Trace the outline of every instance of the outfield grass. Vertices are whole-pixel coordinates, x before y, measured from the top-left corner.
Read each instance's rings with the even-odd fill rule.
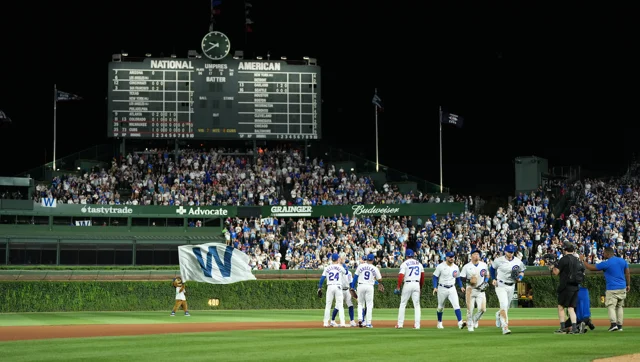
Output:
[[[3,360],[14,362],[29,361],[212,361],[326,361],[338,359],[353,361],[398,361],[407,359],[445,361],[486,360],[540,361],[553,360],[572,361],[588,361],[593,359],[640,352],[640,328],[627,327],[624,332],[607,332],[603,325],[585,335],[553,335],[554,327],[512,327],[513,334],[504,337],[496,327],[481,327],[472,334],[453,328],[439,330],[424,322],[422,330],[381,328],[367,329],[298,329],[237,331],[120,337],[111,337],[0,342],[0,355]],[[269,311],[193,311],[191,318],[179,316],[171,319],[167,313],[153,312],[36,313],[0,314],[0,326],[92,324],[131,324],[223,322],[244,321],[322,321],[323,310],[273,310]],[[515,309],[510,312],[510,319],[557,319],[556,309]],[[374,310],[374,320],[396,320],[397,309]],[[626,319],[640,318],[640,309],[629,308],[625,310]],[[423,310],[423,320],[435,320],[435,309]],[[592,318],[606,318],[606,309],[592,309]],[[455,320],[452,309],[446,309],[444,319]],[[496,309],[487,311],[487,319],[491,321]],[[407,309],[407,322],[413,319],[413,312]]]

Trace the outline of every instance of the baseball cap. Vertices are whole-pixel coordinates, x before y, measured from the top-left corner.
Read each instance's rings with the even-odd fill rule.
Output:
[[[510,244],[508,245],[504,248],[505,253],[506,252],[513,253],[515,253],[516,249],[516,247],[514,245]]]
[[[375,258],[374,254],[370,254],[367,256],[367,260],[370,261],[374,261],[375,259]]]
[[[413,257],[414,255],[414,251],[411,249],[407,249],[405,255],[407,257]]]
[[[455,253],[451,251],[446,253],[446,257],[455,257]]]
[[[337,261],[340,257],[339,254],[335,253],[332,254],[332,259],[333,261]]]
[[[471,251],[471,255],[472,254],[476,253],[481,254],[480,250],[479,249],[475,249]]]

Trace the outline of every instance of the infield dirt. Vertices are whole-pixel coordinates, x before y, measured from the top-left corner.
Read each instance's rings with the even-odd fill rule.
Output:
[[[322,321],[316,322],[248,322],[226,323],[189,323],[181,324],[177,323],[165,324],[116,324],[82,325],[34,326],[0,327],[0,341],[11,341],[62,338],[78,338],[116,336],[125,336],[159,334],[186,333],[216,332],[238,330],[283,329],[308,328],[322,328]],[[516,327],[521,326],[557,326],[558,320],[512,320],[510,326]],[[374,328],[394,328],[396,322],[390,320],[374,322]],[[480,327],[495,327],[493,319],[481,321]],[[609,320],[593,320],[595,326],[609,326]],[[445,321],[444,326],[450,328],[457,328],[457,321]],[[435,327],[435,321],[422,321],[423,328]],[[629,320],[624,326],[640,326],[640,320]],[[182,315],[175,318],[186,318]]]

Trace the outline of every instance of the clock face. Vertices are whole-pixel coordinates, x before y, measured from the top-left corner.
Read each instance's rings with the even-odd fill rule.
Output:
[[[202,40],[202,44],[201,44],[203,53],[205,56],[213,60],[218,60],[222,59],[228,55],[230,50],[230,42],[228,37],[224,34],[217,31],[206,34]]]

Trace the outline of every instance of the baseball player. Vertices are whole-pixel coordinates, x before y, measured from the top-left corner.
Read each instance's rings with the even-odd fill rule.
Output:
[[[403,328],[403,324],[405,316],[405,311],[407,303],[411,297],[413,302],[415,314],[414,325],[414,329],[420,329],[421,312],[420,299],[421,290],[424,283],[424,269],[422,264],[418,261],[414,259],[414,251],[408,248],[405,253],[406,259],[400,267],[397,287],[393,293],[399,294],[404,280],[404,286],[401,293],[401,300],[398,315],[398,321],[395,328]]]
[[[458,327],[461,329],[468,325],[462,319],[457,291],[455,286],[456,282],[464,294],[465,288],[463,287],[458,266],[454,264],[455,253],[450,251],[445,254],[446,258],[444,263],[440,263],[436,268],[433,274],[433,294],[436,295],[438,300],[437,315],[438,320],[437,329],[443,329],[442,319],[445,300],[449,300],[455,312],[456,317],[458,321]]]
[[[327,278],[327,283],[326,302],[323,327],[329,327],[329,320],[331,311],[331,307],[335,298],[335,305],[338,310],[340,323],[339,327],[345,327],[344,318],[342,284],[346,274],[344,267],[340,263],[340,258],[339,254],[335,253],[331,255],[333,263],[326,268],[324,270],[320,279],[319,284],[318,291],[321,291],[323,283]]]
[[[356,270],[351,286],[351,290],[357,290],[358,308],[358,317],[362,316],[362,311],[365,306],[367,310],[366,317],[360,321],[360,327],[364,326],[368,328],[372,328],[372,316],[374,296],[374,284],[376,280],[380,281],[382,278],[381,274],[378,268],[373,265],[375,258],[374,254],[369,254],[367,257],[367,263],[360,264]],[[385,289],[380,282],[379,289],[382,293]]]
[[[516,249],[516,245],[508,244],[504,250],[506,254],[494,260],[489,270],[492,278],[492,284],[496,287],[495,290],[499,301],[500,309],[496,314],[496,327],[502,327],[502,335],[511,333],[508,327],[508,310],[510,306],[510,302],[513,297],[516,281],[522,281],[524,274],[525,266],[520,259],[514,256]]]
[[[346,273],[343,279],[342,288],[343,299],[345,302],[348,308],[350,320],[350,326],[355,328],[356,324],[354,318],[354,308],[352,299],[351,294],[349,291],[350,286],[353,279],[353,275],[348,266],[348,261],[345,260],[343,264],[342,264],[344,268]],[[332,316],[332,320],[330,324],[333,327],[337,326],[335,319],[339,311],[338,308],[334,308]]]
[[[480,250],[476,249],[471,252],[471,261],[464,266],[460,274],[462,280],[466,282],[466,293],[467,315],[468,331],[473,332],[474,328],[478,328],[479,320],[486,311],[486,297],[485,290],[488,285],[489,279],[489,269],[486,263],[480,261]],[[474,316],[473,312],[476,305],[478,310]]]

